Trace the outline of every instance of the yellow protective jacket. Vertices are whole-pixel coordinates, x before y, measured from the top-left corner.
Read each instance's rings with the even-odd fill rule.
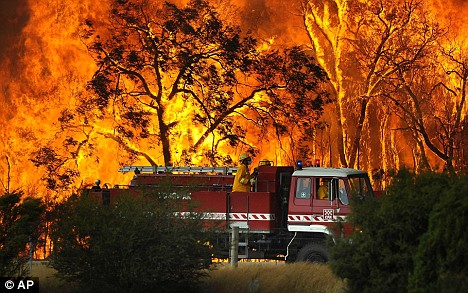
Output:
[[[249,192],[251,187],[250,179],[251,179],[250,173],[248,168],[246,164],[241,163],[240,165],[239,163],[238,169],[235,176],[234,181],[232,192]]]
[[[323,185],[319,187],[317,194],[317,198],[320,199],[327,199],[328,197],[328,186],[324,185]]]

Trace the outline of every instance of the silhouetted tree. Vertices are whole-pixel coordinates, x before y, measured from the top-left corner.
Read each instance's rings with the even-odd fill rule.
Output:
[[[397,110],[396,114],[401,117],[416,139],[444,162],[444,169],[452,173],[463,168],[462,155],[464,126],[462,118],[466,102],[468,74],[468,57],[459,43],[453,41],[446,44],[435,47],[423,62],[419,62],[418,66],[408,67],[403,64],[398,66],[397,78],[390,81],[394,89],[388,92],[388,97],[394,102],[394,106]],[[426,157],[426,166],[430,167]]]
[[[323,104],[327,102],[326,94],[322,91],[320,85],[325,79],[325,73],[315,63],[311,55],[299,47],[287,48],[281,51],[262,48],[258,41],[247,33],[243,34],[237,26],[228,24],[220,18],[215,9],[204,0],[192,0],[183,8],[167,2],[162,4],[158,1],[113,1],[109,24],[86,22],[83,38],[98,67],[89,85],[92,96],[82,98],[75,118],[91,129],[94,123],[100,120],[111,121],[113,127],[107,131],[95,130],[105,137],[116,141],[128,152],[138,156],[143,156],[152,164],[157,164],[150,154],[155,147],[162,152],[162,159],[167,166],[173,164],[173,152],[177,149],[183,159],[189,161],[192,156],[207,154],[216,159],[219,144],[232,147],[242,143],[253,152],[253,147],[248,140],[246,123],[264,129],[276,129],[278,135],[283,135],[292,121],[302,121],[312,125],[321,114]],[[211,147],[203,153],[202,146],[208,142]]]
[[[67,153],[68,157],[64,155],[60,155],[53,147],[41,147],[38,151],[33,152],[31,160],[36,167],[45,167],[45,174],[42,179],[46,182],[46,187],[51,190],[57,192],[63,191],[69,189],[79,175],[79,171],[74,168],[71,168],[68,164],[69,161],[73,161],[77,157],[77,153],[73,154],[73,151],[71,154]]]
[[[23,191],[17,190],[3,194],[0,198],[0,276],[25,276],[27,271],[26,263],[30,256],[29,255],[30,250],[34,248],[37,240],[41,234],[39,228],[42,216],[45,210],[41,200],[30,196],[25,196]]]

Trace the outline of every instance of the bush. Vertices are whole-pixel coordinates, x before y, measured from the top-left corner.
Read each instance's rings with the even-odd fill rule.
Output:
[[[415,268],[413,273],[410,278],[410,292],[461,292],[468,288],[468,233],[465,232],[468,225],[468,177],[464,176],[458,180],[448,189],[443,193],[440,203],[435,206],[430,218],[428,231],[422,238],[415,259]]]
[[[211,256],[208,248],[204,245],[207,234],[202,232],[202,223],[195,213],[182,218],[174,213],[181,210],[180,201],[156,194],[152,196],[146,195],[135,196],[125,195],[119,197],[113,205],[105,206],[98,204],[92,196],[85,194],[72,197],[59,208],[59,218],[52,228],[52,238],[54,245],[51,264],[59,273],[59,277],[82,284],[80,290],[112,292],[130,292],[150,290],[161,292],[192,292],[196,290],[196,283],[203,274],[201,270],[207,268]]]
[[[41,218],[45,210],[43,205],[39,199],[29,197],[25,197],[23,191],[17,190],[0,196],[0,276],[12,277],[13,276],[25,276],[27,273],[26,263],[29,258],[28,250],[31,249],[28,245],[34,244],[39,236],[39,227]]]
[[[414,266],[413,262],[414,256],[417,252],[421,238],[427,231],[429,224],[429,217],[433,208],[439,201],[441,196],[450,187],[451,181],[448,175],[431,173],[415,175],[403,169],[394,179],[387,195],[381,198],[355,198],[350,201],[353,212],[349,222],[360,228],[348,239],[344,239],[331,249],[331,266],[337,276],[348,279],[348,288],[350,292],[406,292],[408,288],[408,277]]]

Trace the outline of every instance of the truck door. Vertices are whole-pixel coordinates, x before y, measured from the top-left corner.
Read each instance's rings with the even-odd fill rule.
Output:
[[[347,214],[349,211],[349,204],[348,195],[345,178],[321,177],[317,177],[315,180],[316,185],[313,203],[312,211],[314,215],[321,215],[321,220],[328,221],[336,220],[336,216],[343,214]]]
[[[288,206],[288,225],[306,225],[310,224],[312,200],[313,182],[310,177],[293,177],[291,186],[290,195]]]
[[[330,191],[332,188],[331,183],[332,177],[315,177],[314,180],[316,184],[315,185],[313,201],[313,207],[312,212],[316,215],[320,215],[324,213],[324,209],[329,209],[333,208],[333,202],[329,196]]]
[[[335,214],[340,215],[345,215],[349,214],[350,209],[349,208],[349,195],[347,183],[347,178],[333,178],[331,182],[331,186],[332,188],[329,192],[329,199],[331,202],[331,204],[335,211]]]
[[[297,178],[296,187],[294,200],[294,204],[297,206],[311,206],[312,181],[311,178],[305,177],[299,177]]]

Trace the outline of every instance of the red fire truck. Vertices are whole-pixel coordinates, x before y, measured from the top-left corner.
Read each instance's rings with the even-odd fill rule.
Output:
[[[126,188],[130,189],[147,188],[155,188],[170,181],[171,187],[176,191],[182,187],[195,186],[194,190],[185,195],[197,204],[197,211],[203,213],[203,220],[221,222],[223,228],[213,245],[213,256],[219,258],[229,257],[230,245],[230,231],[234,227],[238,227],[240,234],[238,258],[273,259],[280,259],[288,261],[302,261],[325,262],[329,259],[325,243],[326,238],[336,239],[346,234],[346,225],[337,225],[337,222],[346,220],[346,216],[350,213],[349,198],[355,196],[374,196],[367,172],[346,168],[303,167],[299,161],[297,166],[273,166],[270,162],[262,161],[256,169],[256,182],[251,192],[231,192],[236,168],[218,167],[178,167],[132,166],[121,168],[119,172],[135,172],[134,178]],[[104,204],[112,204],[113,199],[122,192],[122,185],[115,188],[96,190],[102,198]]]

